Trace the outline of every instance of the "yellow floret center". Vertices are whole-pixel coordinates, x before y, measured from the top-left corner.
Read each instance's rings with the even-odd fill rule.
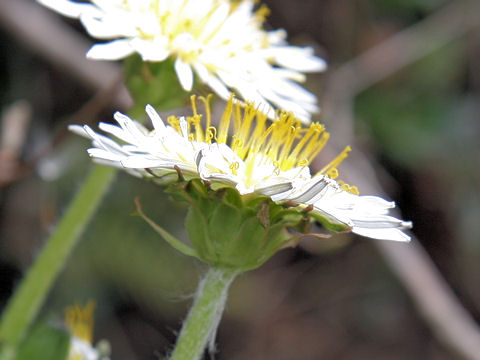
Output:
[[[303,127],[300,121],[290,112],[281,111],[273,122],[269,122],[267,116],[251,103],[243,104],[231,96],[217,126],[213,126],[210,102],[211,96],[199,98],[205,110],[203,115],[198,112],[196,95],[191,97],[191,103],[193,115],[186,118],[189,140],[198,142],[226,144],[244,161],[245,165],[244,179],[247,186],[253,185],[256,166],[267,165],[273,165],[275,169],[275,174],[295,168],[302,168],[307,167],[325,146],[330,136],[323,125],[314,123],[307,127]],[[342,152],[314,176],[323,175],[335,179],[339,176],[338,167],[352,149],[348,145]],[[167,121],[181,134],[180,121],[176,116],[170,116]],[[339,184],[343,190],[358,194],[358,189],[339,180]],[[232,174],[236,175],[240,165],[236,162],[231,162],[230,169]]]
[[[217,23],[215,27],[211,27],[213,17],[218,16],[217,11],[225,3],[221,1],[214,1],[207,12],[200,16],[196,13],[192,16],[186,14],[185,9],[190,1],[201,1],[199,0],[185,0],[170,4],[164,0],[151,0],[147,1],[131,0],[124,0],[120,5],[121,9],[136,16],[139,20],[136,26],[137,36],[146,40],[153,41],[157,38],[162,37],[169,40],[167,47],[171,54],[182,59],[185,63],[194,63],[209,43],[220,33],[225,32],[224,26],[234,14],[242,0],[233,0],[228,3],[229,9],[228,14],[223,21]],[[270,46],[267,34],[263,29],[263,24],[269,13],[268,6],[262,5],[251,15],[249,22],[263,34],[258,43],[261,47],[266,48]],[[190,34],[194,40],[190,48],[176,44],[177,37],[183,34]],[[251,43],[247,42],[237,49],[233,47],[230,56],[234,56],[239,52],[251,52],[254,48]],[[228,35],[222,44],[227,46],[231,43]],[[252,39],[256,44],[259,38],[258,32]],[[150,21],[144,19],[152,20],[155,25],[145,26]],[[213,65],[204,64],[208,69]]]

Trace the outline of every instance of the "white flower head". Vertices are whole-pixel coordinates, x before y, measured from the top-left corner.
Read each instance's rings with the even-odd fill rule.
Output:
[[[71,337],[69,352],[67,359],[70,360],[109,360],[109,357],[104,355],[92,346],[94,320],[93,313],[95,306],[94,301],[90,301],[84,306],[77,304],[73,306],[70,306],[65,309],[65,322],[68,329],[70,331]]]
[[[215,187],[234,186],[242,195],[254,193],[268,196],[277,203],[291,203],[310,208],[313,213],[326,220],[330,224],[337,224],[358,234],[377,239],[407,241],[411,238],[402,231],[409,228],[412,224],[388,215],[394,204],[376,196],[359,196],[357,188],[335,180],[338,175],[337,167],[350,151],[349,147],[316,174],[311,174],[309,164],[325,145],[329,136],[321,124],[315,123],[306,128],[302,127],[301,122],[289,112],[282,112],[270,126],[267,117],[252,104],[243,105],[231,97],[217,127],[213,126],[208,98],[200,97],[206,108],[204,121],[197,111],[196,100],[192,97],[193,116],[177,118],[172,116],[168,118],[168,125],[164,123],[156,111],[149,105],[145,108],[153,124],[153,130],[149,131],[139,123],[118,112],[114,116],[120,126],[100,123],[100,129],[119,139],[122,144],[95,132],[87,126],[70,126],[71,130],[92,140],[94,147],[87,151],[98,163],[123,168],[134,175],[164,180],[175,180],[179,171],[186,179],[199,178],[208,181]],[[233,135],[229,136],[229,129],[233,129]]]
[[[258,104],[272,118],[275,108],[293,111],[297,117],[306,122],[310,120],[311,114],[317,111],[316,98],[297,83],[305,80],[304,73],[322,71],[327,67],[324,60],[314,56],[311,48],[288,46],[285,30],[265,31],[262,26],[268,10],[263,6],[255,11],[255,0],[209,0],[92,0],[90,4],[66,0],[36,0],[44,5],[68,17],[79,18],[92,37],[111,41],[94,45],[86,55],[93,59],[117,60],[135,53],[141,54],[142,60],[159,62],[170,58],[174,59],[174,66],[181,86],[187,91],[191,91],[194,80],[194,73],[220,97],[227,99],[233,90],[245,100]]]

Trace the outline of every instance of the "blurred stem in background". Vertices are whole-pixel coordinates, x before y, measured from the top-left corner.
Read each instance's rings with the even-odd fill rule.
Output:
[[[206,346],[209,342],[209,350],[214,351],[214,345],[215,335],[226,303],[228,290],[234,278],[238,275],[238,271],[227,269],[210,268],[200,283],[191,309],[184,323],[176,344],[175,348],[169,360],[196,360],[201,359]]]
[[[91,219],[115,177],[116,172],[114,168],[95,166],[92,170],[44,247],[6,307],[0,320],[0,360],[9,359],[13,356],[29,328],[35,319],[46,297],[73,250],[80,236],[83,232]],[[165,110],[182,105],[188,98],[188,93],[182,90],[176,78],[172,63],[167,61],[153,64],[141,62],[138,56],[133,56],[125,60],[124,67],[126,82],[135,103],[129,113],[135,117],[140,113],[139,109],[144,107],[147,101],[158,110]],[[149,75],[147,80],[142,74],[147,66]],[[153,85],[155,85],[154,95],[147,96]]]
[[[75,246],[77,241],[92,217],[116,175],[116,169],[102,166],[94,166],[81,188],[34,263],[10,300],[2,315],[0,326],[0,343],[3,347],[0,359],[7,359],[15,353],[15,349],[20,343],[29,327],[33,322],[47,295]]]

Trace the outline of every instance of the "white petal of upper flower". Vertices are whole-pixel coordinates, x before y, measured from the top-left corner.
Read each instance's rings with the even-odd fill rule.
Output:
[[[85,3],[81,3],[65,0],[37,0],[38,2],[47,7],[65,16],[72,18],[79,18],[81,14],[91,14],[92,16],[102,14],[97,7],[91,4]]]
[[[167,40],[163,37],[159,37],[152,40],[146,40],[139,38],[135,38],[131,40],[130,44],[135,51],[139,53],[144,61],[162,61],[166,59],[170,54],[170,52],[167,48]]]
[[[100,60],[116,60],[124,58],[136,52],[146,61],[163,61],[171,57],[175,62],[175,70],[181,85],[187,91],[192,90],[194,79],[193,71],[197,72],[198,78],[224,99],[228,98],[228,92],[236,89],[244,101],[255,102],[273,119],[276,109],[292,111],[305,122],[310,121],[311,115],[317,111],[316,98],[298,85],[292,87],[291,82],[300,82],[304,80],[304,72],[323,71],[326,66],[325,61],[313,55],[312,49],[287,45],[285,30],[265,31],[263,27],[264,15],[261,8],[256,12],[256,0],[235,1],[227,0],[141,0],[93,0],[83,3],[65,0],[36,0],[66,16],[79,18],[91,36],[100,39],[110,39],[114,41],[94,45],[87,53],[88,58]]]
[[[87,58],[101,60],[118,60],[126,57],[134,53],[134,48],[130,45],[130,40],[124,39],[114,40],[108,43],[100,44],[93,45],[87,53]]]
[[[303,102],[300,99],[295,100],[294,98],[284,97],[280,97],[274,92],[269,89],[259,89],[259,93],[277,107],[277,108],[288,109],[296,114],[297,117],[305,123],[309,123],[310,113],[317,112],[319,108],[316,106],[307,102]]]
[[[126,31],[126,27],[124,23],[120,23],[115,19],[111,17],[98,19],[100,18],[96,17],[82,13],[80,16],[80,20],[91,37],[102,39],[111,39],[117,37],[123,37]]]
[[[275,92],[280,96],[286,98],[290,98],[295,100],[299,100],[305,103],[310,103],[315,109],[316,97],[312,93],[306,90],[302,87],[296,83],[287,78],[283,79],[283,81],[278,81],[278,86],[275,87]],[[281,71],[281,75],[283,78],[284,71]],[[275,72],[279,72],[281,70],[276,69]]]
[[[281,47],[272,47],[265,50],[267,58],[272,58],[280,66],[290,69],[303,72],[317,72],[326,70],[327,64],[324,60],[313,55],[313,49],[288,46],[283,46]]]
[[[204,65],[200,64],[193,64],[194,68],[196,72],[202,81],[208,85],[217,95],[226,100],[230,97],[230,92],[223,82],[218,79],[216,75],[209,72]]]
[[[191,91],[193,84],[193,74],[191,66],[186,63],[179,58],[175,61],[175,62],[174,66],[181,85],[186,91]]]
[[[210,17],[209,17],[204,29],[199,39],[199,40],[203,41],[207,41],[209,37],[212,37],[215,33],[222,25],[227,19],[230,11],[230,7],[228,3],[222,3],[214,11]],[[209,7],[201,6],[207,8]]]

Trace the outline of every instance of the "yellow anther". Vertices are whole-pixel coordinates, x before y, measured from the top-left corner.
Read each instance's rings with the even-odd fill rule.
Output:
[[[331,168],[331,170],[330,168],[326,174],[328,176],[332,179],[334,179],[338,178],[339,174],[339,172],[337,168]]]
[[[209,126],[206,131],[206,139],[207,143],[211,143],[211,140],[217,140],[216,136],[217,134],[217,129],[213,126]]]
[[[340,180],[338,183],[343,191],[346,191],[355,195],[360,195],[359,190],[357,186],[352,186]]]
[[[297,165],[297,166],[301,167],[305,167],[309,165],[309,161],[305,159],[301,160],[300,160]]]
[[[187,120],[190,126],[189,129],[194,135],[194,140],[199,141],[204,141],[204,136],[201,123],[202,115],[193,115],[195,116],[188,117]],[[193,130],[191,125],[193,125],[194,129]]]
[[[233,175],[237,175],[237,170],[238,170],[240,165],[239,164],[238,162],[234,162],[232,163],[231,163],[229,167],[232,172]]]
[[[232,140],[231,146],[234,151],[237,149],[241,149],[243,146],[243,141],[240,139],[235,135],[233,135]]]
[[[360,192],[357,186],[350,186],[350,188],[349,192],[353,193],[351,194],[359,195],[360,193]]]
[[[177,132],[181,134],[180,121],[176,116],[169,116],[167,119],[167,121]]]

